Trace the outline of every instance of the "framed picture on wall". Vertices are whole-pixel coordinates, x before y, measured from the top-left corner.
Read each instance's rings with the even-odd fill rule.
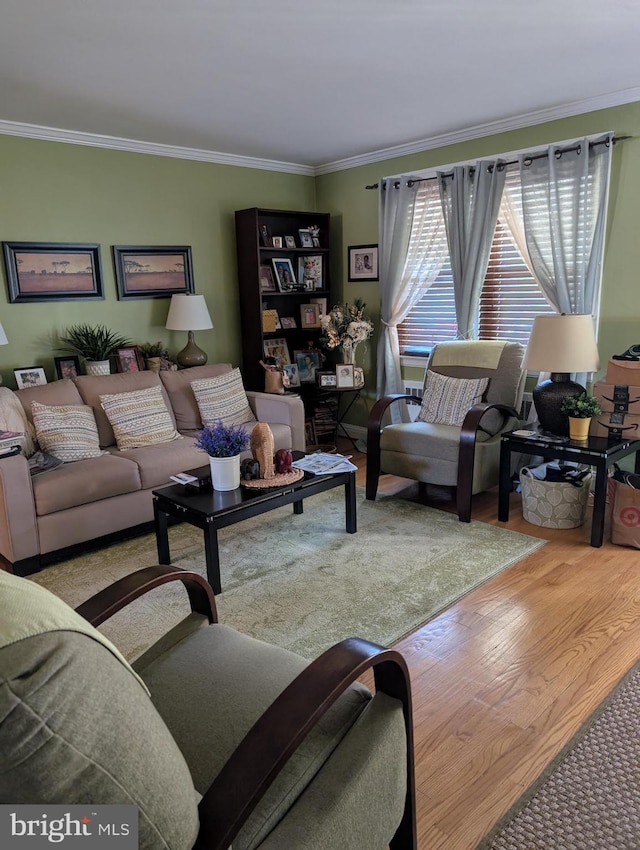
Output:
[[[348,282],[363,281],[376,281],[379,279],[378,266],[378,247],[375,243],[368,245],[348,246]]]
[[[67,300],[91,300],[104,299],[99,244],[17,242],[2,242],[9,299],[10,303],[22,303]]]
[[[167,298],[174,294],[185,294],[194,292],[191,251],[190,246],[112,246],[118,296],[119,300],[151,298]]]

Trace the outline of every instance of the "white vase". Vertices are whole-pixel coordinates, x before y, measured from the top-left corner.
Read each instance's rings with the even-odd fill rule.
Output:
[[[240,486],[240,455],[221,458],[209,457],[212,483],[214,490],[224,491],[228,491],[236,489]]]
[[[86,360],[85,363],[86,373],[93,376],[100,375],[109,375],[111,371],[110,368],[110,362],[108,359],[100,361]]]
[[[357,344],[349,339],[345,339],[342,344],[342,355],[344,364],[355,364],[356,356],[356,352]]]

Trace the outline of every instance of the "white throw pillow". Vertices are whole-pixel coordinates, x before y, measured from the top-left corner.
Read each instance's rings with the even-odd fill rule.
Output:
[[[250,407],[243,384],[240,370],[236,368],[231,371],[215,377],[196,380],[191,383],[204,427],[214,427],[220,420],[225,425],[236,425],[248,423],[253,423],[257,421]]]
[[[160,385],[145,389],[121,393],[100,395],[99,398],[104,411],[113,429],[118,448],[122,451],[130,449],[162,443],[183,438],[175,429],[171,416],[165,402]]]
[[[42,451],[52,455],[66,463],[108,454],[100,449],[97,427],[92,408],[85,405],[72,405],[50,406],[32,400],[31,407],[37,440]]]
[[[468,410],[475,404],[480,402],[489,382],[489,378],[467,379],[445,376],[433,371],[428,370],[426,375],[421,408],[417,418],[421,421],[434,424],[444,424],[461,426]]]

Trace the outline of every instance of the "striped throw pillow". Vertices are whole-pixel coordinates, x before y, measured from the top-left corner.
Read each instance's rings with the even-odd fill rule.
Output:
[[[426,376],[421,407],[418,420],[433,424],[444,424],[461,426],[466,414],[471,406],[480,402],[489,382],[489,378],[467,379],[445,376],[433,371],[428,370]]]
[[[100,403],[113,429],[118,448],[122,451],[134,448],[153,445],[183,438],[176,430],[162,394],[160,385],[145,389],[121,393],[100,395]]]
[[[42,451],[52,455],[65,463],[100,456],[108,453],[100,449],[97,427],[92,407],[84,405],[72,405],[50,406],[32,400],[31,407],[37,440]]]
[[[249,405],[239,368],[235,368],[231,371],[215,377],[196,380],[191,383],[204,427],[214,427],[220,420],[225,425],[252,423],[257,421]]]

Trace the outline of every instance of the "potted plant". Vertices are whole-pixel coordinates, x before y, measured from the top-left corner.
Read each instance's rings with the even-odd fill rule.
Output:
[[[580,441],[585,441],[588,436],[591,418],[601,412],[601,407],[596,397],[589,395],[586,391],[578,396],[572,396],[564,399],[561,406],[561,412],[565,413],[569,418],[569,435],[571,440]]]
[[[153,372],[160,372],[162,359],[168,359],[169,355],[165,344],[161,341],[155,342],[145,342],[139,346],[140,353],[144,359],[146,368]]]
[[[243,425],[225,425],[220,421],[213,426],[204,427],[197,437],[195,445],[209,455],[212,483],[215,490],[232,490],[240,487],[240,454],[249,447],[250,436]]]
[[[117,349],[132,344],[127,338],[110,330],[103,325],[76,324],[67,329],[64,336],[60,336],[60,341],[63,345],[61,350],[70,351],[83,357],[86,363],[87,374],[110,374],[110,368],[109,359]]]

